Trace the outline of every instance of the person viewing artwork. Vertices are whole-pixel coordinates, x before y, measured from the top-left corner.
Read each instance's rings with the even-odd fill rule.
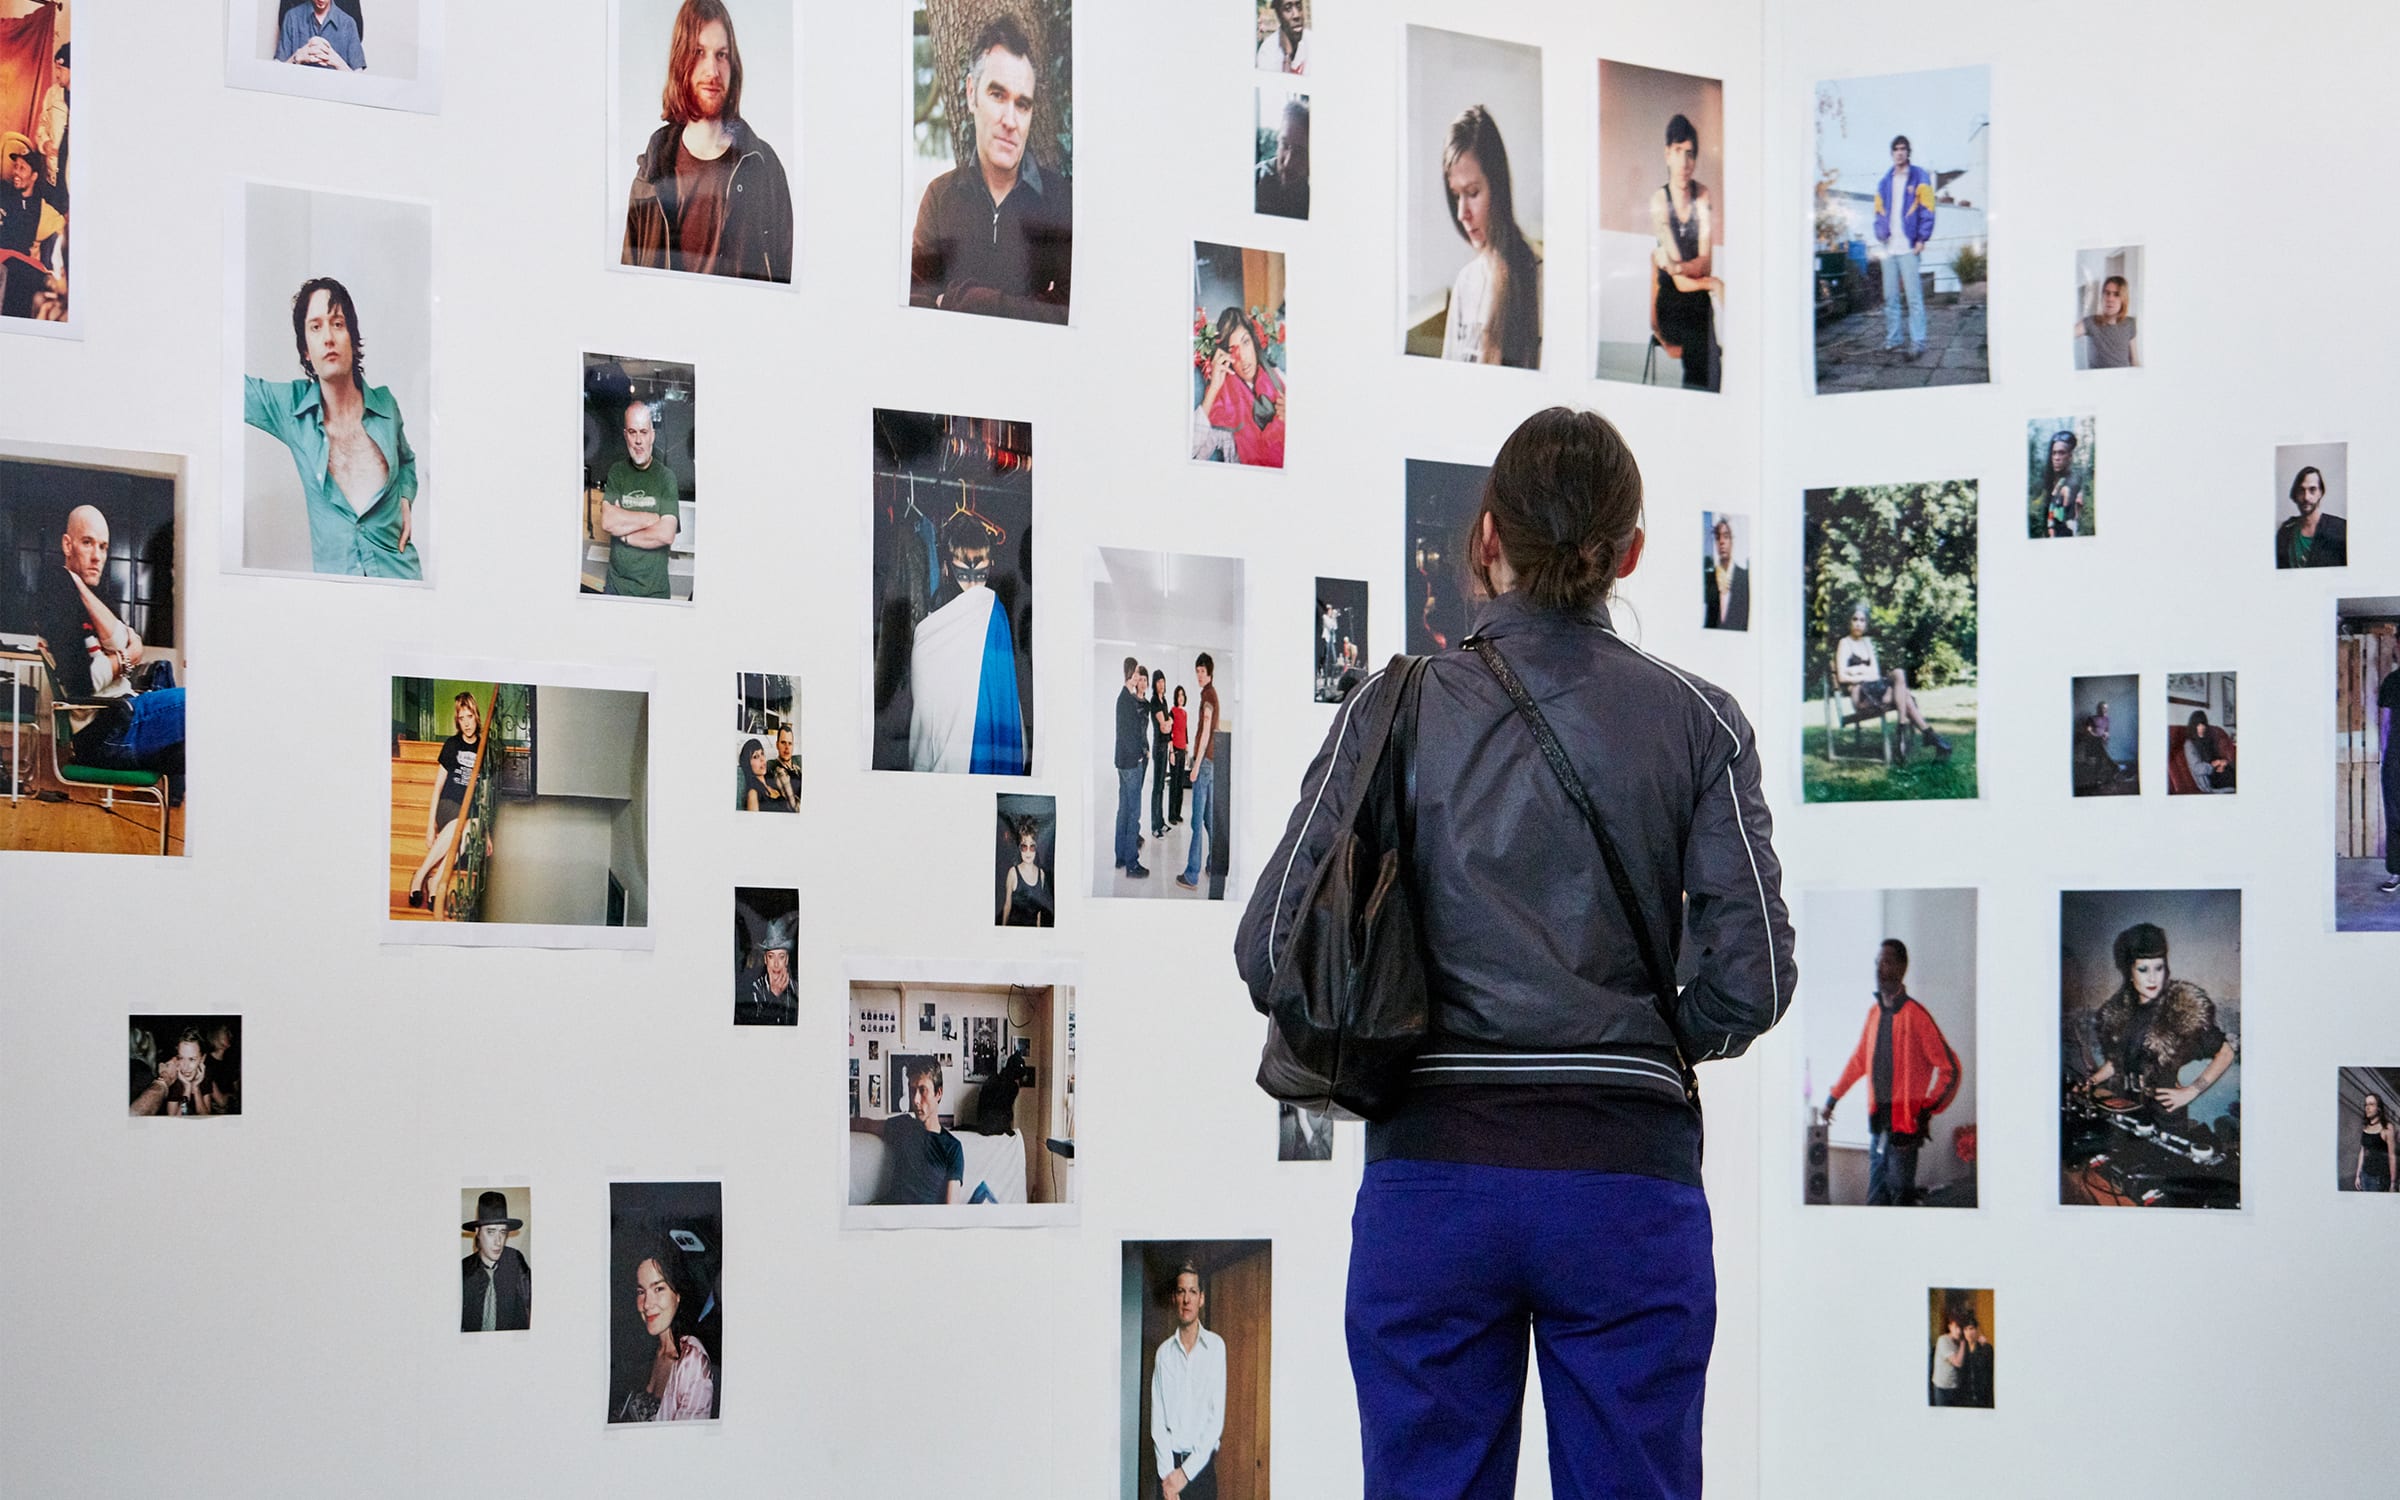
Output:
[[[1308,70],[1310,30],[1309,0],[1256,0],[1258,40],[1255,53],[1255,66],[1260,71],[1290,74],[1305,74]]]
[[[1444,360],[1532,368],[1539,366],[1541,334],[1541,262],[1516,217],[1514,190],[1506,147],[1489,109],[1473,104],[1453,122],[1441,162],[1443,188],[1459,233],[1473,252],[1452,283],[1441,356]]]
[[[461,1224],[461,1232],[472,1237],[472,1249],[461,1261],[462,1282],[461,1333],[529,1330],[531,1293],[529,1261],[520,1249],[507,1243],[525,1228],[525,1219],[511,1215],[508,1191],[494,1189],[479,1191],[473,1216]],[[530,1197],[526,1189],[517,1189],[520,1198]]]
[[[1288,329],[1284,309],[1284,255],[1205,243],[1194,246],[1193,366],[1196,395],[1193,411],[1193,459],[1281,469],[1284,461],[1288,383]]]
[[[2135,314],[2135,277],[2139,276],[2143,253],[2139,246],[2083,251],[2077,257],[2079,311],[2072,330],[2078,342],[2076,368],[2092,370],[2137,368],[2142,364],[2138,339],[2138,319]]]
[[[793,278],[794,202],[782,164],[775,150],[743,116],[743,63],[732,14],[723,0],[681,0],[667,46],[658,125],[640,154],[628,195],[620,263],[627,266],[782,283]]]
[[[919,129],[916,151],[921,159],[949,158],[952,165],[925,186],[917,208],[910,250],[910,306],[1063,324],[1070,313],[1074,214],[1063,80],[1049,76],[1049,63],[1068,58],[1068,6],[1053,0],[1018,15],[1001,10],[968,34],[957,33],[960,20],[974,12],[919,1],[933,57],[930,95],[921,86],[915,120],[925,123],[939,110],[941,127]]]
[[[304,0],[285,9],[279,21],[275,58],[276,62],[341,71],[364,71],[368,68],[360,25],[354,13],[358,0]]]
[[[2283,494],[2291,510],[2281,518],[2274,536],[2275,565],[2279,569],[2342,567],[2347,566],[2346,497],[2346,443],[2284,446],[2277,449],[2278,470],[2291,474]]]

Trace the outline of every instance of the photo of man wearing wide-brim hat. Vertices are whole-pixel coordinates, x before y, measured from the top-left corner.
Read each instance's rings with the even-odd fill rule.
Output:
[[[507,1190],[483,1190],[478,1193],[473,1217],[462,1223],[462,1232],[473,1236],[473,1251],[462,1259],[462,1332],[523,1331],[530,1328],[531,1289],[529,1261],[507,1241],[525,1228],[525,1219],[510,1216],[510,1196],[529,1201],[529,1188]]]

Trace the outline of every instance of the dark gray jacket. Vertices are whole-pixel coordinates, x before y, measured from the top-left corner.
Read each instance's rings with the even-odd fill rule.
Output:
[[[1426,668],[1417,737],[1415,822],[1410,864],[1435,1033],[1415,1065],[1416,1083],[1569,1082],[1683,1093],[1674,1057],[1678,1044],[1692,1062],[1737,1055],[1780,1018],[1795,989],[1793,945],[1751,728],[1729,694],[1646,653],[1616,635],[1603,605],[1582,614],[1542,613],[1507,593],[1482,605],[1473,629],[1502,649],[1567,750],[1625,860],[1660,952],[1672,955],[1681,991],[1669,1031],[1592,834],[1543,758],[1538,743],[1487,666],[1461,649],[1436,655]],[[1297,907],[1334,835],[1361,749],[1349,727],[1384,684],[1380,673],[1349,695],[1307,773],[1286,833],[1265,868],[1237,934],[1237,964],[1262,1004]]]

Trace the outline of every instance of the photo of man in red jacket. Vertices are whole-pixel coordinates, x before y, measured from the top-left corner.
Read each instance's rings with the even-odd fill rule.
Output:
[[[1870,1119],[1868,1206],[1908,1206],[1915,1197],[1918,1154],[1931,1129],[1932,1117],[1951,1105],[1962,1081],[1959,1060],[1931,1014],[1904,986],[1910,958],[1905,943],[1887,937],[1877,949],[1875,1004],[1871,1007],[1857,1045],[1826,1099],[1823,1114],[1829,1122],[1840,1099],[1860,1078],[1868,1079]]]

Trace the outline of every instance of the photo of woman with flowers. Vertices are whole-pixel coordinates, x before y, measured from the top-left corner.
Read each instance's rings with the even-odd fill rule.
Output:
[[[1196,243],[1194,276],[1192,456],[1194,460],[1276,468],[1284,464],[1286,402],[1288,393],[1287,329],[1283,304],[1284,256],[1280,253]]]

